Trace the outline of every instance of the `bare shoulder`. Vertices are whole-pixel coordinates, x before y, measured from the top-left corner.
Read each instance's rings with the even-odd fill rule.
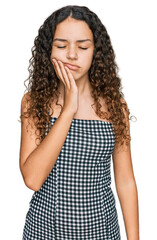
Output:
[[[32,129],[36,130],[35,123],[36,119],[31,117],[27,114],[27,111],[30,106],[30,102],[31,98],[30,97],[30,93],[28,92],[25,94],[24,94],[21,100],[21,119],[22,129],[27,129],[28,125],[31,126]]]
[[[99,100],[100,98],[101,110],[101,111],[106,112],[109,117],[110,115],[110,114],[108,110],[108,108],[106,102],[104,98],[100,97]]]
[[[127,127],[129,131],[129,136],[130,134],[130,130],[129,115],[130,112],[129,111],[128,105],[125,99],[123,98],[121,98],[122,106],[122,110],[124,114],[125,122]]]
[[[28,92],[25,94],[24,94],[21,100],[21,112],[23,113],[27,108],[29,104],[30,97],[30,93]]]
[[[108,112],[107,106],[104,98],[100,97],[99,99],[100,101],[101,106],[102,104],[101,110],[104,111]]]

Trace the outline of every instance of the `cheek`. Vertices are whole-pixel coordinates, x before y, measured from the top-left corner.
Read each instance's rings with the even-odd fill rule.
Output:
[[[59,52],[56,48],[52,48],[51,57],[51,58],[55,58],[58,59],[56,58],[61,59],[62,55],[63,57],[63,52],[62,54],[60,50]]]
[[[88,68],[89,69],[91,65],[93,57],[93,53],[88,53],[90,54],[87,54],[85,59],[84,60],[85,65],[86,63],[86,68]]]

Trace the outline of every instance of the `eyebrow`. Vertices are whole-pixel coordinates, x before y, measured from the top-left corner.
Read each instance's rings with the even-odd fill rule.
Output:
[[[56,41],[67,42],[69,40],[58,38],[56,38],[52,41],[55,42]],[[89,39],[81,39],[83,40],[78,40],[75,42],[84,42],[88,41],[93,42]]]

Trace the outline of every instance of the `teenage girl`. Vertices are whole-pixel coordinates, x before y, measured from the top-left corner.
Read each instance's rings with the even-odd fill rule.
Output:
[[[29,69],[29,80],[28,91],[23,97],[21,103],[21,136],[20,159],[20,169],[26,186],[34,191],[26,217],[23,233],[23,239],[45,240],[49,239],[62,240],[106,240],[121,240],[120,229],[114,195],[110,186],[111,182],[110,167],[112,156],[116,188],[122,211],[128,240],[139,240],[138,206],[137,189],[133,171],[130,148],[130,140],[129,111],[121,89],[121,80],[118,75],[118,68],[115,61],[115,55],[106,29],[96,14],[86,7],[69,5],[57,10],[50,15],[39,29],[38,35],[35,39]]]

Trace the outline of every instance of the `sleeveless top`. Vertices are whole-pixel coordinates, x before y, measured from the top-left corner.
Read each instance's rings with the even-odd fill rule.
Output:
[[[111,175],[110,171],[111,161],[111,156],[113,152],[115,143],[115,136],[112,124],[109,122],[98,120],[72,119],[72,121],[66,138],[60,153],[49,175],[43,184],[39,191],[34,192],[29,203],[29,209],[26,215],[25,223],[23,231],[23,240],[98,240],[120,240],[120,229],[117,212],[115,198],[110,185],[111,183]],[[51,117],[51,124],[53,125],[57,119],[57,117]]]

